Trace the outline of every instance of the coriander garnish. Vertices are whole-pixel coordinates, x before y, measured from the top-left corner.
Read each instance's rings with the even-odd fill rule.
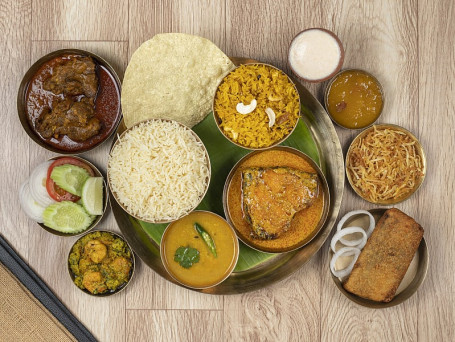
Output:
[[[188,269],[189,268],[195,263],[199,262],[200,256],[200,254],[198,250],[189,246],[183,247],[185,246],[180,246],[176,251],[174,257],[174,261],[178,262],[181,266]]]

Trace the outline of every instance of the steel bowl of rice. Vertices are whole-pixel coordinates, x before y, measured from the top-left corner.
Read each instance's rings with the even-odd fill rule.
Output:
[[[213,114],[218,127],[223,135],[233,143],[241,147],[252,150],[263,150],[277,145],[284,141],[293,131],[297,125],[300,115],[300,98],[296,86],[284,72],[272,65],[260,63],[240,65],[224,77],[218,86],[213,101]]]
[[[115,200],[128,214],[142,221],[153,223],[167,223],[178,219],[188,214],[199,205],[206,193],[209,186],[211,171],[210,159],[203,143],[197,135],[188,127],[174,120],[160,119],[149,119],[138,123],[124,131],[112,147],[109,156],[107,171],[108,184]]]

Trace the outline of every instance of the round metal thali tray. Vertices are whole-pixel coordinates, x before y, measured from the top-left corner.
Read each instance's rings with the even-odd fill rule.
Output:
[[[317,235],[305,246],[295,251],[279,254],[247,270],[232,273],[224,282],[214,287],[195,291],[213,294],[229,294],[242,293],[259,289],[286,278],[309,261],[312,256],[319,251],[329,235],[339,213],[344,187],[344,161],[340,143],[332,122],[325,110],[315,97],[303,86],[299,82],[295,82],[299,93],[302,106],[301,118],[309,130],[316,145],[319,158],[319,165],[326,178],[329,188],[331,201],[326,222]],[[128,215],[111,196],[111,207],[118,225],[128,243],[142,260],[146,264],[156,272],[169,281],[181,286],[166,271],[160,257],[160,246],[149,236],[136,219]],[[256,60],[245,58],[230,58],[235,65],[251,63],[257,63]],[[122,122],[118,134],[126,128]],[[229,169],[233,167],[236,161],[232,161],[231,165],[225,166]],[[222,199],[218,199],[221,205]]]

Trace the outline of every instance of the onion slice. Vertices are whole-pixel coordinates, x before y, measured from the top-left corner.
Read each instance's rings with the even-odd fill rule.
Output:
[[[367,241],[367,235],[364,229],[360,227],[346,227],[348,228],[344,228],[336,233],[333,237],[331,241],[331,248],[334,253],[336,253],[336,251],[335,246],[337,241],[339,240],[345,245],[351,247],[356,247],[360,249],[362,249],[365,245]],[[354,240],[350,240],[342,239],[345,235],[355,234],[353,233],[361,233],[362,237],[359,239]]]
[[[334,254],[330,262],[330,267],[331,271],[334,276],[339,278],[343,278],[350,274],[358,257],[360,253],[361,252],[359,248],[353,247],[343,247]],[[352,260],[346,268],[339,270],[335,270],[335,264],[337,259],[341,256],[351,256],[353,255],[354,256]]]
[[[370,237],[375,227],[375,220],[371,213],[365,210],[355,210],[349,212],[342,217],[337,226],[337,231],[340,231],[343,227],[344,224],[350,217],[358,215],[367,215],[369,218],[369,225],[368,229],[366,233],[368,239]],[[341,239],[340,240],[343,244],[347,245],[349,245],[345,242],[349,240]]]
[[[34,200],[38,203],[43,207],[46,207],[55,202],[50,196],[46,188],[46,182],[48,170],[49,166],[53,163],[50,161],[41,164],[36,167],[32,172],[29,179],[29,183],[30,193]]]
[[[35,201],[30,192],[29,181],[27,181],[21,185],[19,192],[20,203],[23,210],[26,214],[30,218],[35,221],[41,223],[43,222],[42,214],[45,208]]]

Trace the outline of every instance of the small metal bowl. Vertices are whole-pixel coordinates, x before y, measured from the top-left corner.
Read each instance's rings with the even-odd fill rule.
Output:
[[[88,232],[95,228],[102,219],[107,208],[109,199],[109,194],[107,185],[105,179],[103,175],[96,166],[87,160],[83,158],[76,156],[71,156],[71,157],[81,161],[90,166],[94,172],[96,177],[103,177],[103,214],[97,216],[90,226],[85,230],[81,232],[75,233],[64,233],[53,229],[46,226],[42,223],[38,223],[43,229],[55,235],[62,236],[79,236]],[[60,158],[64,158],[64,155],[59,157],[54,157],[49,159],[48,161],[54,161]]]
[[[254,62],[256,63],[247,63],[239,65],[224,77],[217,86],[213,99],[212,106],[212,112],[216,123],[219,130],[227,140],[239,147],[249,150],[264,150],[269,149],[278,145],[288,138],[294,131],[298,124],[301,112],[301,108],[300,97],[298,90],[295,84],[289,76],[283,71],[272,65],[264,63]],[[251,65],[261,65],[269,67],[274,69],[282,73],[287,76],[288,81],[292,84],[295,90],[298,95],[298,106],[299,110],[298,117],[294,126],[289,133],[279,140],[275,142],[269,146],[257,148],[250,147],[244,146],[230,139],[223,131],[220,126],[221,120],[217,114],[215,110],[215,104],[216,96],[218,92],[220,86],[230,74],[240,67],[244,66],[248,66]]]
[[[202,210],[192,211],[195,212],[202,212],[210,214],[215,216],[223,220],[229,227],[232,233],[234,240],[234,259],[226,273],[226,275],[219,281],[213,284],[207,286],[201,287],[193,286],[189,284],[183,282],[175,276],[170,270],[168,266],[168,261],[165,254],[164,240],[165,242],[169,231],[172,226],[179,221],[174,221],[167,226],[163,234],[160,245],[160,257],[162,261],[164,267],[168,274],[178,283],[188,288],[201,290],[202,289],[208,289],[216,286],[220,284],[228,278],[233,272],[238,260],[239,254],[239,244],[236,233],[231,224],[230,224],[221,216],[209,211]]]
[[[346,154],[345,166],[345,170],[349,183],[351,187],[355,192],[358,196],[367,201],[374,204],[389,205],[396,204],[404,201],[414,194],[420,187],[424,180],[426,173],[426,160],[425,153],[422,146],[419,141],[412,133],[400,126],[391,124],[380,124],[369,127],[356,136],[353,141],[352,141]],[[403,132],[412,138],[416,143],[416,151],[420,156],[422,160],[423,171],[423,175],[417,182],[412,190],[404,196],[394,199],[383,201],[379,201],[375,202],[365,197],[359,189],[355,187],[351,176],[348,170],[350,165],[350,158],[352,147],[356,142],[374,129],[375,127],[379,129],[383,128],[387,128]]]
[[[424,236],[421,241],[413,261],[412,261],[402,282],[398,288],[396,296],[389,302],[377,302],[362,298],[345,290],[342,282],[339,278],[334,276],[329,270],[333,281],[339,290],[350,300],[365,307],[378,309],[391,307],[402,303],[412,296],[422,284],[424,281],[428,270],[429,262],[429,253]],[[343,226],[356,226],[366,228],[368,227],[368,219],[364,221],[364,217],[359,218],[355,216],[347,221]],[[376,223],[388,208],[378,208],[369,210],[368,211],[374,216]],[[329,263],[334,253],[329,247]]]
[[[67,260],[68,271],[73,284],[80,290],[85,293],[92,296],[97,297],[104,297],[112,295],[120,292],[124,290],[130,282],[134,274],[135,268],[135,257],[132,249],[124,237],[118,234],[111,231],[103,230],[95,230],[97,231],[88,232],[81,236],[72,246],[69,252]],[[116,289],[112,291],[99,294],[94,294],[89,291],[85,288],[83,289],[75,285],[74,281],[76,277],[71,269],[69,259],[73,249],[77,242],[87,235],[92,234],[97,232],[108,233],[117,238],[121,239],[125,243],[127,247],[130,252],[132,265],[127,282],[123,284]]]
[[[253,156],[267,151],[255,151],[248,154],[238,161],[231,170],[225,182],[223,193],[223,207],[227,222],[233,227],[238,237],[243,243],[256,250],[268,253],[282,253],[296,250],[306,245],[316,237],[327,219],[330,207],[330,194],[328,184],[323,173],[317,164],[308,156],[304,153],[296,149],[285,146],[277,146],[271,149],[291,153],[303,159],[312,166],[318,176],[320,184],[320,190],[324,197],[321,217],[317,225],[311,233],[304,239],[293,245],[282,248],[267,248],[259,245],[254,242],[254,239],[248,239],[240,233],[233,221],[228,201],[228,193],[231,182],[234,176],[244,163]]]
[[[336,34],[324,28],[310,28],[302,31],[297,34],[292,40],[289,46],[288,51],[288,64],[294,74],[298,79],[306,82],[315,83],[319,83],[328,80],[334,76],[341,68],[343,64],[345,55],[344,49],[342,44],[340,40]],[[340,59],[338,64],[336,68],[330,74],[325,77],[321,79],[308,79],[302,76],[294,69],[290,60],[290,54],[291,48],[295,40],[303,33],[312,30],[318,30],[327,33],[335,39],[340,49]]]
[[[199,200],[197,204],[192,208],[178,217],[173,218],[171,219],[149,220],[134,214],[126,208],[120,200],[117,193],[113,190],[109,174],[110,166],[109,168],[110,158],[110,154],[109,157],[107,169],[107,179],[109,187],[114,198],[121,208],[131,216],[141,221],[157,224],[165,223],[169,223],[189,214],[192,211],[199,205],[205,196],[208,190],[210,184],[211,174],[211,165],[209,156],[206,148],[202,141],[199,137],[193,130],[186,126],[174,120],[164,119],[146,119],[135,124],[129,128],[123,131],[123,132],[113,144],[110,151],[112,152],[125,135],[132,130],[143,123],[153,121],[160,121],[173,122],[190,131],[203,148],[205,152],[206,157],[206,161],[209,171],[208,179],[206,183],[205,189]]]
[[[334,123],[339,127],[351,130],[357,130],[364,129],[370,127],[381,117],[384,107],[385,102],[384,91],[382,85],[376,77],[370,73],[361,69],[344,69],[336,74],[329,82],[325,88],[324,97],[324,105],[329,116]],[[362,127],[352,128],[344,126],[335,120],[330,112],[328,104],[328,98],[331,88],[333,84],[339,76],[347,72],[357,72],[365,74],[371,77],[377,84],[379,88],[381,94],[382,100],[382,105],[379,114],[374,121],[367,125]]]
[[[105,60],[101,57],[91,52],[77,49],[62,49],[50,53],[37,60],[29,69],[24,76],[19,86],[17,98],[17,107],[19,119],[23,128],[32,140],[42,147],[53,152],[66,155],[73,155],[83,153],[91,150],[102,144],[105,141],[115,132],[122,118],[122,114],[121,110],[120,101],[121,83],[119,78],[113,67]],[[26,98],[27,90],[32,79],[38,71],[44,64],[57,57],[68,54],[72,54],[92,57],[98,64],[105,68],[115,81],[119,96],[119,111],[116,119],[110,130],[103,139],[84,149],[70,151],[53,146],[46,142],[33,130],[29,121],[27,110],[27,103]]]

